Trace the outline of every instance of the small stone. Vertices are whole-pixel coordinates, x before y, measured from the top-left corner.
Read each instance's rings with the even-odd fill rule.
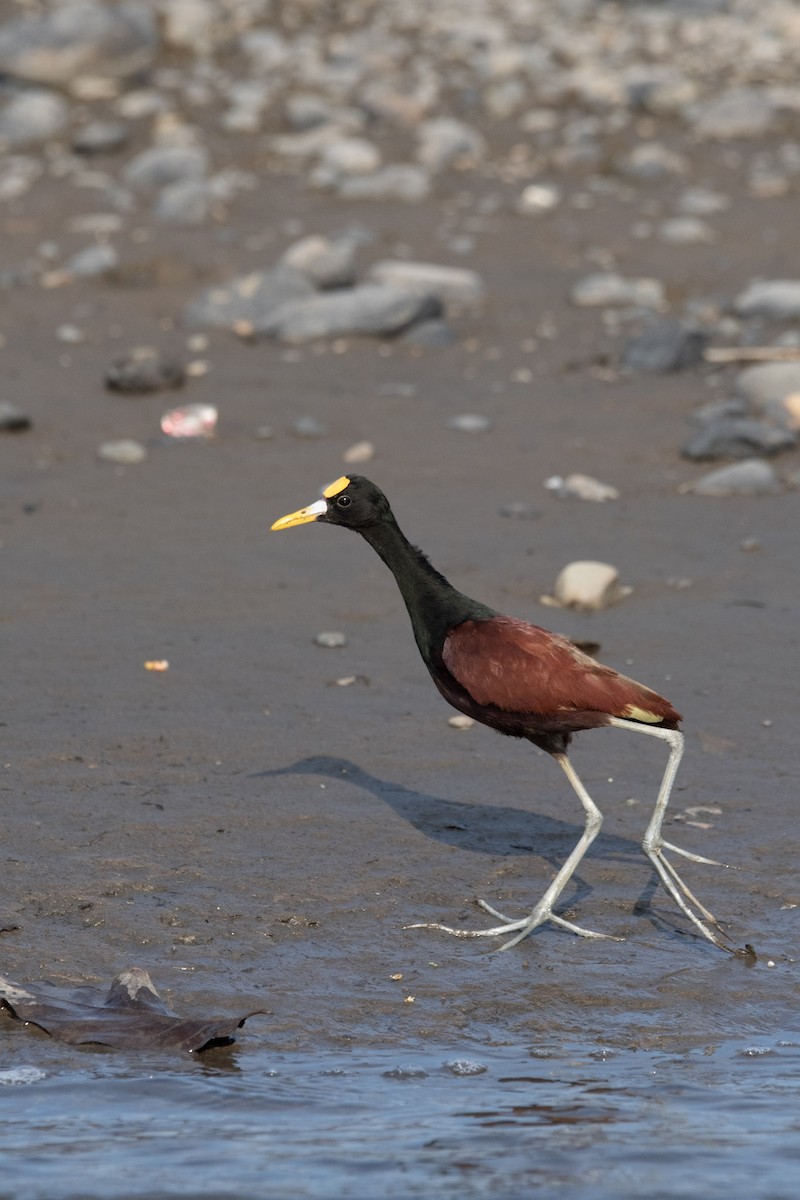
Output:
[[[21,432],[30,429],[33,422],[29,416],[10,402],[0,401],[0,432]]]
[[[89,121],[76,131],[72,140],[72,147],[75,152],[88,156],[112,153],[122,148],[128,142],[130,135],[129,127],[122,121],[97,119]]]
[[[0,25],[0,72],[32,82],[63,86],[88,77],[114,80],[128,77],[146,70],[152,65],[158,44],[154,15],[149,6],[136,0],[124,0],[113,5],[94,2],[59,3],[42,12],[30,13]]]
[[[97,243],[77,253],[66,262],[65,271],[69,277],[76,277],[89,278],[108,274],[119,265],[119,257],[117,251],[110,243]]]
[[[355,277],[355,252],[358,239],[350,237],[330,238],[317,235],[310,235],[293,244],[282,255],[281,264],[304,275],[315,288],[323,289],[347,287],[353,284]]]
[[[448,718],[448,725],[453,728],[460,730],[465,730],[471,728],[475,723],[474,719],[464,715],[456,715]]]
[[[423,122],[419,129],[419,141],[417,156],[420,163],[427,168],[435,172],[442,171],[462,159],[478,161],[482,158],[486,147],[485,139],[478,131],[458,119],[447,117],[439,117]]]
[[[44,89],[32,89],[13,97],[0,109],[0,142],[15,147],[38,144],[56,136],[64,127],[69,116],[66,102],[57,94]]]
[[[110,390],[130,394],[146,394],[183,387],[186,376],[185,369],[181,364],[164,358],[159,350],[151,346],[137,346],[113,362],[106,374],[105,385]]]
[[[66,344],[75,345],[80,344],[86,341],[86,332],[79,327],[68,323],[57,326],[55,333],[57,339]]]
[[[486,1065],[472,1060],[461,1059],[448,1061],[443,1064],[444,1068],[454,1075],[460,1077],[472,1076],[485,1073],[488,1069]]]
[[[713,242],[716,236],[714,230],[704,221],[698,217],[690,216],[668,218],[658,226],[658,235],[662,241],[675,245],[690,245]]]
[[[351,289],[343,289],[319,294],[287,303],[274,314],[268,326],[263,325],[257,332],[293,343],[353,334],[376,335],[398,333],[417,321],[440,315],[441,306],[438,300],[429,294],[419,295],[387,285],[366,283]]]
[[[216,430],[218,419],[218,411],[215,405],[200,403],[186,405],[169,411],[162,416],[160,424],[162,432],[168,436],[177,439],[210,439]]]
[[[377,283],[391,286],[418,296],[432,295],[438,299],[447,313],[480,305],[484,297],[484,284],[479,274],[471,270],[429,263],[400,260],[383,260],[374,264],[370,269],[368,277]]]
[[[749,459],[717,470],[692,483],[682,485],[679,492],[718,497],[737,495],[753,495],[774,493],[780,490],[779,481],[772,467],[761,459]]]
[[[327,436],[329,432],[329,427],[312,416],[301,416],[294,421],[291,428],[292,433],[296,436],[308,439],[314,439]]]
[[[322,186],[330,186],[340,180],[343,176],[366,175],[376,171],[381,165],[381,153],[374,144],[363,138],[350,137],[331,142],[322,149],[317,169],[312,175],[312,181]]]
[[[344,633],[337,631],[323,631],[315,636],[314,640],[315,644],[325,648],[340,648],[347,645],[347,639]]]
[[[602,503],[619,499],[620,495],[618,490],[591,477],[580,473],[574,473],[564,478],[557,476],[550,477],[545,483],[546,488],[553,491],[561,498],[574,498],[589,502]]]
[[[427,173],[415,165],[398,163],[388,165],[368,175],[352,176],[346,177],[339,184],[337,193],[342,199],[359,200],[373,200],[377,201],[394,200],[411,203],[417,202],[427,197],[430,191],[430,180]]]
[[[738,314],[745,317],[758,316],[781,320],[791,320],[800,317],[800,280],[789,279],[752,282],[736,299],[735,307]]]
[[[684,189],[678,200],[678,209],[683,214],[698,217],[715,215],[727,210],[730,206],[730,198],[724,194],[702,186],[695,186]]]
[[[426,320],[414,324],[403,335],[403,341],[410,345],[425,348],[435,348],[453,345],[458,339],[456,333],[452,327],[443,320]]]
[[[658,373],[677,371],[695,365],[703,360],[703,353],[709,341],[708,335],[677,320],[665,319],[656,323],[628,340],[622,354],[622,365],[630,369]]]
[[[462,414],[451,417],[447,422],[447,428],[464,433],[473,434],[486,433],[492,429],[492,421],[487,417],[480,414]]]
[[[97,450],[98,457],[106,461],[127,465],[134,465],[143,461],[147,456],[147,452],[144,446],[137,441],[130,439],[122,439],[106,442],[100,445]]]
[[[36,180],[41,176],[43,169],[42,164],[35,158],[29,155],[5,155],[0,161],[0,201],[4,201],[14,199],[25,194]]]
[[[555,184],[539,183],[533,183],[524,188],[517,200],[515,208],[520,215],[527,216],[539,216],[554,210],[561,203],[561,191]]]
[[[305,297],[316,296],[316,290],[306,277],[298,271],[283,265],[271,270],[253,272],[235,279],[225,285],[209,288],[186,307],[185,320],[191,326],[221,327],[231,329],[241,323],[247,323],[252,333],[257,333],[269,326],[287,303]]]
[[[754,365],[743,370],[736,377],[735,388],[737,393],[749,402],[763,409],[776,405],[783,405],[788,398],[800,393],[800,362],[771,362]]]
[[[797,446],[797,437],[788,430],[755,419],[724,417],[708,424],[687,443],[682,452],[685,457],[698,461],[722,458],[746,458],[758,453],[772,455]]]
[[[689,165],[685,157],[672,150],[661,142],[650,141],[640,143],[618,162],[619,167],[623,174],[632,178],[648,181],[685,174]]]
[[[721,140],[728,140],[736,138],[761,137],[769,131],[775,116],[775,110],[766,88],[746,87],[734,87],[715,95],[712,99],[694,106],[690,111],[690,117],[696,134],[702,138]]]
[[[560,573],[555,584],[554,595],[541,597],[542,603],[560,607],[566,607],[585,612],[597,611],[615,603],[631,594],[633,588],[620,586],[618,570],[610,564],[586,560],[569,563]]]
[[[593,273],[574,284],[571,295],[573,303],[579,306],[621,306],[636,305],[648,308],[661,309],[665,303],[665,294],[663,284],[658,280],[651,278],[626,278],[612,272]]]
[[[137,190],[148,191],[160,189],[172,184],[189,180],[196,181],[205,178],[209,160],[208,152],[200,146],[155,146],[141,152],[129,161],[122,172],[124,183]]]
[[[374,457],[375,453],[375,447],[373,443],[365,440],[354,444],[345,451],[343,455],[343,461],[350,465],[363,463],[371,461]]]

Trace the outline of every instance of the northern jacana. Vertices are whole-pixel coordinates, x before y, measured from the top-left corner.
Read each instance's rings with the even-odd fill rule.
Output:
[[[496,611],[456,590],[404,536],[382,491],[366,477],[353,475],[341,477],[324,489],[321,499],[274,522],[273,531],[315,521],[342,526],[358,532],[375,550],[393,574],[407,607],[418,648],[438,690],[453,707],[503,734],[527,739],[551,755],[564,771],[585,812],[585,829],[570,855],[529,915],[514,921],[482,901],[478,903],[503,923],[486,930],[467,930],[431,923],[412,927],[435,928],[460,937],[512,936],[501,948],[510,948],[548,919],[584,937],[608,937],[576,925],[553,912],[554,906],[600,829],[603,819],[566,754],[574,733],[603,726],[655,736],[668,744],[669,757],[642,847],[669,895],[702,935],[724,950],[732,951],[721,938],[716,918],[695,898],[665,854],[665,850],[695,862],[723,865],[664,841],[661,828],[683,749],[679,713],[660,694],[590,658],[564,637]]]

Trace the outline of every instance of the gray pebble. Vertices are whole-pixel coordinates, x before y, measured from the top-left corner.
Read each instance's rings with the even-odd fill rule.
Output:
[[[720,497],[735,495],[752,495],[773,493],[780,490],[779,481],[772,467],[762,459],[749,459],[714,471],[691,484],[683,485],[679,491],[709,496]]]
[[[696,364],[702,361],[704,351],[709,341],[708,335],[677,320],[665,319],[629,339],[622,353],[623,366],[636,370],[659,373],[677,371]]]
[[[484,137],[477,130],[457,119],[449,117],[439,117],[423,122],[418,131],[419,142],[417,152],[418,161],[429,170],[439,172],[452,165],[456,160],[466,157],[479,161],[485,152],[486,146]]]
[[[460,432],[473,434],[489,432],[492,428],[492,421],[487,417],[480,414],[461,414],[451,417],[446,423],[448,428]]]
[[[698,461],[722,458],[746,458],[755,454],[773,455],[796,446],[798,438],[786,429],[760,420],[744,418],[724,417],[709,423],[689,440],[682,452],[685,457]]]
[[[102,276],[114,270],[119,265],[119,255],[113,246],[109,243],[99,243],[88,247],[72,256],[64,267],[70,276],[88,278]]]
[[[424,348],[433,348],[450,346],[457,342],[458,338],[453,328],[445,320],[432,319],[414,323],[403,335],[403,341],[407,344]]]
[[[727,210],[730,206],[730,198],[724,194],[702,186],[692,186],[683,191],[678,200],[678,208],[683,214],[699,217],[714,215]]]
[[[661,142],[648,141],[640,143],[618,162],[618,166],[622,173],[632,178],[648,181],[686,174],[690,165],[684,156],[679,154]]]
[[[690,118],[696,134],[702,138],[725,140],[736,138],[759,137],[768,132],[774,119],[775,111],[766,88],[746,87],[735,87],[719,93],[707,101],[696,105],[690,111]]]
[[[97,119],[89,121],[78,129],[72,139],[72,148],[77,153],[89,156],[99,154],[113,153],[121,148],[128,142],[130,135],[129,126],[122,121]]]
[[[199,146],[154,146],[139,153],[127,163],[122,173],[123,182],[137,190],[156,190],[175,183],[204,178],[208,167],[209,158],[207,149]]]
[[[0,401],[0,432],[21,432],[30,429],[33,422],[29,416],[10,402]]]
[[[698,217],[693,216],[671,217],[658,225],[658,235],[661,240],[670,244],[679,245],[691,245],[701,243],[709,243],[715,240],[715,232],[707,223]]]
[[[319,294],[287,303],[275,313],[267,326],[262,325],[257,332],[289,342],[299,343],[315,339],[353,334],[381,335],[398,333],[418,321],[441,315],[441,305],[437,299],[429,295],[416,295],[388,285],[366,283],[353,288]]]
[[[344,633],[337,631],[322,631],[314,638],[315,644],[325,648],[340,648],[347,645],[347,639]]]
[[[752,283],[736,298],[735,305],[736,311],[744,317],[761,316],[777,319],[794,319],[800,316],[800,280],[794,279],[759,281]]]
[[[312,416],[301,416],[295,420],[291,428],[292,433],[296,436],[307,439],[315,439],[327,436],[329,432],[329,427]]]
[[[210,288],[188,305],[185,311],[185,319],[188,325],[233,328],[238,325],[247,325],[255,333],[271,325],[277,312],[291,301],[316,295],[314,287],[303,274],[284,265],[267,271],[255,271],[232,280],[229,284]]]
[[[0,72],[32,82],[63,86],[87,76],[105,79],[125,78],[145,70],[152,65],[157,47],[157,35],[154,17],[149,5],[135,0],[124,0],[116,5],[91,2],[59,3],[40,13],[28,14],[0,26]]]
[[[109,390],[130,394],[145,394],[180,388],[184,384],[186,376],[182,365],[164,358],[159,350],[150,346],[140,346],[132,349],[113,363],[106,373],[105,384]]]
[[[751,366],[741,371],[736,378],[735,386],[737,393],[751,403],[763,408],[780,403],[787,397],[800,392],[800,362],[770,362]]]
[[[293,244],[282,255],[281,264],[304,275],[314,287],[322,289],[347,287],[355,280],[355,255],[358,238],[343,236],[336,238],[310,235]]]
[[[573,286],[571,296],[573,303],[579,306],[613,306],[636,305],[657,309],[663,307],[665,302],[665,294],[663,285],[659,280],[651,278],[627,278],[612,272],[599,272],[584,277]]]
[[[344,178],[339,184],[338,194],[342,199],[359,200],[398,200],[411,203],[419,201],[427,197],[430,191],[430,182],[428,174],[420,168],[411,164],[399,164],[390,164],[371,174]]]
[[[68,117],[68,109],[64,100],[54,92],[37,88],[19,94],[7,102],[0,111],[0,141],[12,147],[20,147],[44,142],[58,134],[65,127]]]
[[[432,295],[438,299],[447,313],[480,305],[484,297],[484,284],[479,274],[472,270],[428,263],[402,260],[381,260],[373,265],[368,272],[368,278],[376,283],[392,286],[419,296]]]
[[[515,209],[522,216],[539,216],[554,210],[561,203],[561,190],[557,185],[546,183],[533,183],[526,186],[516,201]]]
[[[97,450],[98,457],[106,461],[127,465],[134,465],[143,461],[147,456],[147,452],[144,446],[137,441],[130,439],[122,439],[111,441],[101,444]]]

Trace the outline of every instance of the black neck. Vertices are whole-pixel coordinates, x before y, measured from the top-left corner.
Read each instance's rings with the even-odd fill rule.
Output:
[[[493,610],[457,591],[431,564],[423,552],[409,542],[392,517],[360,531],[365,539],[375,550],[394,575],[409,613],[415,638],[423,658],[429,665],[439,658],[443,641],[448,630],[465,620],[486,618],[495,614]]]

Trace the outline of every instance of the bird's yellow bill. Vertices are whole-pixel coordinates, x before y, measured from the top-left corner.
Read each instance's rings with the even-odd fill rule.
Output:
[[[323,499],[285,516],[274,522],[271,527],[272,531],[285,529],[305,523],[312,522],[316,520],[327,511],[327,502]]]

